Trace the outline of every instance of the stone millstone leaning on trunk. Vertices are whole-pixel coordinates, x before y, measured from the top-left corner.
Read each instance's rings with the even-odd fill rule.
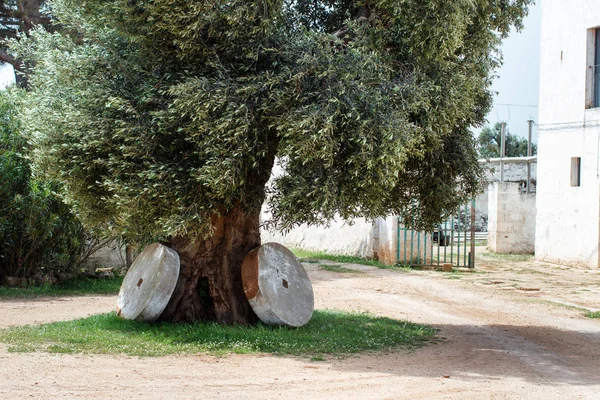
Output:
[[[167,305],[175,288],[178,279],[180,268],[180,259],[178,254],[173,250],[159,243],[155,243],[146,247],[134,261],[125,277],[120,290],[117,303],[117,314],[125,319],[147,322],[154,322],[161,314]]]
[[[263,323],[271,325],[283,325],[291,327],[299,327],[308,323],[312,315],[314,307],[314,298],[312,286],[308,276],[302,265],[294,255],[285,247],[276,243],[267,243],[251,251],[244,260],[242,267],[242,278],[244,291],[252,308]]]

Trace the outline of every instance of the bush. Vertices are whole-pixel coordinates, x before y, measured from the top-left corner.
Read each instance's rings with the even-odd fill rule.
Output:
[[[86,242],[85,231],[70,209],[56,194],[60,188],[56,182],[34,178],[28,157],[29,149],[26,139],[21,135],[16,103],[18,92],[0,91],[0,283],[8,276],[22,277],[27,278],[65,275],[77,269],[82,261]]]

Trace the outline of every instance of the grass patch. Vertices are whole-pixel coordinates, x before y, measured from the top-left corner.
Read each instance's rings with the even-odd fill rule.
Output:
[[[0,298],[20,298],[46,296],[81,295],[96,294],[115,294],[119,292],[123,279],[121,276],[113,279],[100,279],[82,278],[69,281],[56,285],[47,285],[36,287],[16,288],[0,287]]]
[[[343,267],[343,266],[327,264],[321,264],[319,265],[320,269],[332,272],[339,273],[361,274],[364,272],[356,270]]]
[[[316,310],[309,324],[297,329],[259,325],[250,327],[224,326],[212,323],[178,324],[163,323],[149,324],[123,320],[113,313],[98,315],[78,320],[34,326],[18,327],[0,330],[0,341],[7,343],[9,351],[18,352],[39,351],[65,353],[123,354],[134,356],[157,356],[181,353],[207,353],[217,355],[232,353],[264,353],[312,356],[315,361],[322,359],[324,355],[342,355],[368,351],[385,350],[401,346],[410,347],[420,346],[434,337],[435,330],[426,326],[365,314],[355,314]]]
[[[537,300],[536,302],[538,303],[550,305],[572,310],[584,312],[584,316],[588,318],[595,319],[600,319],[600,311],[593,312],[588,310],[587,308],[571,305],[558,302],[549,300]]]
[[[598,311],[594,312],[590,311],[585,313],[585,317],[595,319],[600,319],[600,311]]]
[[[292,252],[299,258],[301,262],[316,263],[323,260],[347,264],[355,264],[379,267],[380,268],[390,268],[390,266],[383,264],[376,260],[364,259],[359,257],[340,255],[334,255],[322,252],[313,252],[300,249],[292,249]]]
[[[519,262],[532,261],[535,259],[535,255],[523,254],[501,254],[490,252],[486,253],[476,253],[476,259],[481,260],[493,260],[509,262]]]

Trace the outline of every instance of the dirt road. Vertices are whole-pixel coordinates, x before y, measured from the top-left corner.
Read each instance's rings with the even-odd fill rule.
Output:
[[[600,307],[600,271],[575,269],[535,262],[509,262],[491,259],[478,267],[479,273],[447,274],[431,271],[391,271],[355,265],[349,267],[361,270],[364,274],[341,274],[320,270],[318,264],[305,264],[314,285],[317,308],[368,311],[374,314],[429,324],[439,329],[440,341],[420,349],[366,355],[315,362],[305,358],[240,355],[218,358],[204,355],[151,358],[90,355],[61,355],[37,353],[10,353],[0,343],[0,399],[36,398],[109,399],[246,399],[504,399],[600,399],[600,320],[584,319],[581,307],[594,310]],[[75,318],[113,309],[117,298],[111,296],[9,301],[0,301],[0,327]]]

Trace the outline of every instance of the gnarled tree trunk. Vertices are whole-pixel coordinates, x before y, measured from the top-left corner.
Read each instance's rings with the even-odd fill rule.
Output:
[[[166,245],[178,252],[182,264],[178,282],[170,301],[160,319],[176,322],[189,322],[199,320],[211,320],[226,324],[253,324],[259,320],[252,310],[244,294],[241,276],[241,266],[246,255],[253,249],[260,245],[259,214],[247,214],[239,209],[234,209],[227,214],[216,218],[213,222],[216,229],[212,237],[204,240],[196,240],[189,238],[174,238]]]

